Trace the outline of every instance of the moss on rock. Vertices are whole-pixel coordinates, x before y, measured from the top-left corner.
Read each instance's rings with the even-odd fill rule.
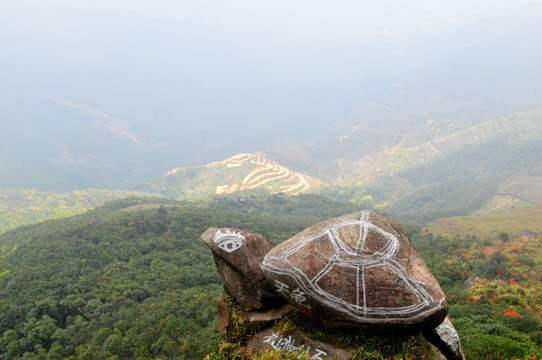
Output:
[[[229,315],[225,340],[204,360],[261,360],[325,359],[339,358],[352,360],[371,359],[444,359],[443,355],[432,345],[425,338],[421,333],[404,332],[371,332],[359,329],[330,329],[319,326],[293,308],[287,307],[279,319],[267,321],[250,321],[253,311],[240,305],[225,289],[222,294],[222,301]],[[292,352],[293,346],[288,348],[275,344],[276,350],[269,344],[262,344],[261,338],[270,333],[278,334],[278,339],[298,339],[297,348]],[[315,357],[314,344],[322,344],[328,349],[335,349],[341,354],[347,353],[346,357],[324,357]],[[256,348],[250,344],[257,340],[265,349],[261,350],[262,346]]]

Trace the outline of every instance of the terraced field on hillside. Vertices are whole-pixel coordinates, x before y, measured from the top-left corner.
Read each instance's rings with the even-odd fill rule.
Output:
[[[249,164],[253,166],[252,170],[243,178],[240,184],[234,184],[218,185],[216,188],[216,194],[230,193],[237,190],[253,189],[259,187],[266,187],[275,192],[281,192],[286,194],[293,195],[306,191],[313,185],[320,184],[321,182],[306,175],[287,168],[271,160],[266,159],[261,153],[254,154],[242,153],[229,158],[221,162],[208,164],[207,167],[213,167],[220,165],[230,168],[237,168],[241,167],[245,164]]]
[[[143,184],[139,189],[151,190],[159,192],[169,197],[178,198],[191,198],[219,194],[228,194],[238,191],[261,188],[274,193],[281,193],[289,195],[294,195],[312,190],[325,185],[322,181],[293,170],[265,157],[262,153],[241,153],[220,161],[196,167],[176,168],[156,179]]]

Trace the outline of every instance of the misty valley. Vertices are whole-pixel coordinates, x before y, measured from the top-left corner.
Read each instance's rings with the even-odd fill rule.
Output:
[[[458,360],[542,359],[542,46],[542,0],[373,2],[340,1],[152,1],[100,0],[89,2],[23,0],[4,4],[0,10],[0,270],[0,360],[31,359],[203,359],[207,360],[436,359]]]

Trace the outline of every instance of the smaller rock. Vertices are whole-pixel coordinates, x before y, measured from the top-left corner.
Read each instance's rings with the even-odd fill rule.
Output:
[[[228,328],[230,321],[230,314],[226,307],[224,303],[223,293],[221,293],[217,300],[218,322],[218,330],[220,335],[225,339],[227,338],[227,334]]]
[[[448,315],[441,324],[433,330],[424,332],[424,336],[436,347],[444,354],[447,360],[465,360],[459,336]]]
[[[309,359],[330,360],[336,360],[357,359],[366,358],[362,352],[367,345],[363,340],[348,344],[338,344],[333,338],[321,338],[318,340],[312,338],[304,331],[294,325],[286,334],[281,333],[277,326],[256,333],[248,343],[249,354],[256,354],[261,353],[267,350],[276,350],[288,353],[295,353],[299,354],[303,351],[307,354]],[[420,333],[396,335],[402,339],[399,342],[402,349],[397,351],[408,359],[434,360],[445,360],[446,358]],[[372,354],[379,353],[381,354],[389,340],[389,337],[374,334],[373,337],[377,338],[382,347],[370,350]]]
[[[265,255],[276,245],[262,235],[244,230],[230,228],[210,228],[200,236],[212,251],[217,268],[226,286],[234,298],[244,307],[259,309],[274,304],[283,303],[283,301],[266,281],[260,268],[261,263]]]
[[[301,331],[294,331],[286,335],[281,335],[277,329],[271,328],[256,334],[249,343],[249,346],[251,354],[264,352],[266,350],[274,350],[283,351],[287,353],[300,353],[304,350],[310,359],[328,359],[347,360],[355,351],[354,347],[348,348],[340,348],[330,343],[313,340]]]
[[[479,283],[487,282],[487,280],[481,277],[476,276],[472,276],[468,278],[467,278],[463,284],[464,289],[465,288],[469,288]]]
[[[262,324],[265,324],[279,319],[283,317],[286,311],[291,308],[288,304],[284,304],[281,306],[264,310],[250,310],[242,309],[231,303],[228,306],[225,301],[228,297],[223,291],[217,300],[218,320],[218,330],[221,336],[225,339],[235,341],[235,339],[230,339],[230,332],[232,327],[239,326],[239,322],[234,319],[237,318],[242,319],[242,323],[249,328],[254,328]],[[234,300],[230,297],[230,302]]]

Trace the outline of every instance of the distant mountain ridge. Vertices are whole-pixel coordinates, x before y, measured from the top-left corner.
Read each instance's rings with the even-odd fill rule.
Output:
[[[177,198],[186,198],[225,194],[243,190],[261,188],[274,193],[280,193],[294,195],[304,192],[312,191],[316,188],[324,186],[324,182],[310,176],[283,166],[277,162],[267,159],[263,153],[240,153],[224,160],[195,167],[180,167],[169,171],[156,179],[139,184],[136,188],[150,190],[169,196]]]
[[[97,56],[87,47],[82,48],[89,56],[46,58],[34,55],[34,48],[25,48],[25,35],[28,31],[54,39],[54,31],[41,21],[26,29],[20,22],[1,22],[6,28],[6,54],[20,54],[17,63],[1,58],[0,116],[3,127],[0,133],[0,188],[32,188],[62,192],[88,188],[127,188],[140,181],[151,179],[176,166],[196,166],[237,153],[264,151],[267,157],[285,166],[332,183],[346,182],[369,164],[372,170],[382,168],[382,163],[409,152],[404,160],[427,159],[412,148],[438,130],[441,136],[511,113],[542,106],[542,47],[542,7],[531,3],[429,28],[409,31],[400,36],[380,38],[365,44],[342,43],[344,52],[311,53],[310,61],[287,65],[293,57],[287,56],[283,65],[262,71],[260,62],[239,64],[237,60],[219,76],[213,72],[225,64],[211,66],[200,59],[219,58],[195,52],[186,60],[202,66],[196,70],[167,62],[155,67],[145,65],[157,59],[168,59],[179,44],[192,41],[188,31],[175,34],[168,23],[155,23],[154,19],[122,15],[127,34],[146,34],[144,42],[126,43],[120,38],[100,50],[114,58]],[[101,15],[97,12],[91,26],[108,39],[119,30],[117,13],[106,15],[107,21],[94,23]],[[85,20],[87,14],[70,8],[47,14],[65,26]],[[75,37],[69,41],[47,48],[51,56],[76,48],[82,39]],[[232,49],[231,44],[221,41],[212,48],[219,54]],[[199,25],[195,28],[206,34],[220,34],[221,30]],[[318,40],[300,53],[302,59],[317,48]],[[110,61],[122,54],[129,56],[118,64]],[[56,71],[78,74],[74,76],[52,76]],[[171,42],[156,42],[149,33]],[[208,74],[208,83],[202,82],[199,74]],[[130,51],[118,52],[120,42]],[[80,72],[87,65],[92,71]],[[283,142],[293,143],[286,150]],[[142,51],[149,45],[154,51]],[[123,71],[114,70],[121,63]],[[32,66],[40,58],[40,66]],[[256,87],[258,82],[269,86]]]
[[[428,131],[421,134],[405,134],[406,140],[376,153],[371,153],[359,158],[342,159],[340,166],[345,170],[340,177],[359,184],[364,184],[379,176],[395,176],[399,174],[408,176],[408,172],[423,166],[428,166],[468,149],[474,152],[478,151],[486,157],[488,161],[497,161],[502,159],[491,159],[492,155],[480,148],[488,144],[498,144],[502,147],[512,147],[542,139],[542,108],[537,108],[532,110],[516,112],[508,115],[443,134],[432,131],[436,128],[433,121],[428,121],[426,127]],[[416,141],[413,137],[418,137]],[[439,166],[439,170],[443,169]]]
[[[417,220],[424,222],[440,216],[448,216],[487,213],[540,204],[541,198],[540,191],[542,175],[542,107],[513,113],[469,126],[463,126],[451,120],[429,119],[403,133],[401,140],[381,149],[377,148],[360,156],[361,150],[327,164],[313,161],[294,147],[281,146],[282,152],[277,158],[273,149],[268,153],[241,153],[223,160],[195,167],[182,167],[174,169],[155,179],[140,184],[134,188],[141,191],[160,193],[170,198],[191,199],[215,195],[223,195],[251,189],[263,189],[270,192],[294,195],[301,193],[322,191],[335,199],[352,202],[362,206],[371,206],[400,216],[417,213]],[[298,165],[307,164],[303,173],[283,165],[281,160]],[[360,149],[366,145],[360,142]],[[292,161],[287,161],[291,153]]]

